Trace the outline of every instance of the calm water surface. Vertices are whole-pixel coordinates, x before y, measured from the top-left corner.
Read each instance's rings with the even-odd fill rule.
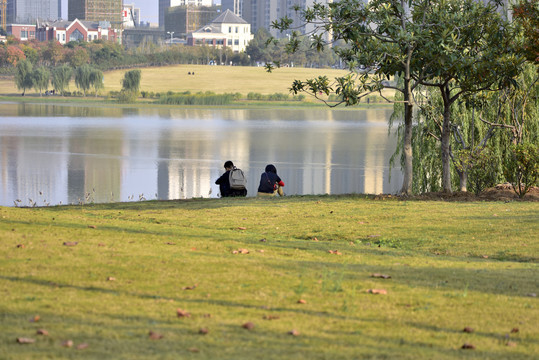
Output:
[[[396,146],[396,137],[388,135],[387,121],[392,112],[390,108],[331,110],[326,108],[300,109],[160,109],[114,108],[0,103],[0,206],[17,206],[120,201],[133,201],[143,199],[182,199],[196,197],[219,197],[219,189],[214,183],[223,171],[223,163],[229,159],[246,172],[249,196],[255,195],[260,176],[266,164],[273,163],[284,181],[287,194],[396,193],[401,186],[402,175],[399,169],[389,170],[389,159]]]

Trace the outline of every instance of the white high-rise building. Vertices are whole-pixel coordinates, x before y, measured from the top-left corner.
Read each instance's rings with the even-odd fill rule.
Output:
[[[38,21],[53,21],[61,19],[61,0],[8,0],[6,10],[7,14],[6,19],[6,23],[21,23],[34,24]]]
[[[167,9],[171,7],[178,6],[202,6],[209,7],[213,6],[213,0],[159,0],[159,26],[163,28],[165,27],[165,14]]]

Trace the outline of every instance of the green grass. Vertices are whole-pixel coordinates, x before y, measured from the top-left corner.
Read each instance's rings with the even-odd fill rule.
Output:
[[[161,67],[150,67],[141,69],[141,91],[165,93],[169,91],[178,92],[190,91],[195,92],[212,92],[220,94],[227,93],[239,93],[245,96],[251,92],[268,95],[277,93],[288,94],[294,79],[307,80],[305,79],[321,76],[326,76],[331,80],[336,77],[345,75],[347,71],[334,69],[290,68],[282,68],[276,69],[271,73],[266,72],[265,68],[261,67],[186,65],[177,65]],[[104,89],[99,92],[106,95],[111,91],[121,91],[121,81],[128,70],[117,70],[104,73]],[[21,91],[17,90],[13,80],[9,78],[0,78],[0,95],[20,97]],[[384,90],[384,95],[390,99],[394,96],[394,90]],[[28,96],[38,96],[34,89],[27,90]],[[70,91],[77,91],[74,81],[72,81],[69,88]],[[308,96],[306,100],[317,101]],[[196,74],[188,75],[189,71]]]
[[[210,199],[35,208],[0,208],[0,323],[0,359],[67,359],[71,358],[160,359],[420,359],[531,359],[539,355],[539,315],[536,296],[539,286],[539,204],[531,202],[481,202],[463,203],[375,200],[357,196],[309,196],[274,199]],[[34,344],[16,344],[17,337],[35,338]],[[177,318],[178,307],[191,313],[191,318]],[[387,295],[368,294],[367,289],[386,289]],[[391,279],[372,278],[373,272],[391,275]],[[150,340],[149,330],[163,335],[162,339]],[[250,332],[241,325],[250,321],[256,326]],[[475,345],[475,350],[460,349],[465,342]],[[49,336],[35,335],[38,328],[48,330]],[[72,349],[61,346],[64,340],[73,340]],[[248,249],[250,254],[232,254],[237,249]],[[474,333],[463,333],[464,326],[474,328]],[[75,349],[81,343],[88,343],[86,350]],[[210,330],[207,335],[198,334],[201,327]],[[77,242],[77,246],[64,246],[63,242]],[[28,321],[39,314],[39,322]],[[299,336],[287,334],[295,328]],[[196,284],[195,290],[183,290]],[[268,321],[265,316],[279,317]]]

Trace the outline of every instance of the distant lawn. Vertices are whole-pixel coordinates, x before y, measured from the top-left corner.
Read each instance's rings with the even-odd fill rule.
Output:
[[[189,65],[176,65],[174,66],[141,68],[142,75],[141,86],[141,91],[156,92],[165,92],[170,91],[177,92],[192,91],[190,92],[208,91],[219,93],[239,93],[245,96],[250,92],[265,94],[283,93],[287,95],[294,78],[303,80],[319,76],[326,76],[330,79],[347,74],[344,70],[329,69],[293,68],[282,68],[276,69],[271,73],[266,72],[265,68],[260,67]],[[104,75],[104,82],[105,86],[101,93],[105,94],[111,91],[121,91],[121,80],[127,70],[108,71]],[[0,95],[8,95],[19,94],[23,91],[17,90],[12,80],[0,79]],[[70,87],[71,92],[77,90],[73,81]],[[385,95],[393,97],[393,91],[385,91]],[[28,95],[35,94],[34,89],[27,91]]]
[[[539,315],[537,293],[539,289],[539,202],[467,202],[371,200],[361,196],[308,196],[279,198],[211,199],[36,208],[0,208],[0,359],[428,359],[534,359],[539,353]]]

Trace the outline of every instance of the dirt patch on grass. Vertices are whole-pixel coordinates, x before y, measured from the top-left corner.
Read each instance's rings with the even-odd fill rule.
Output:
[[[497,185],[494,187],[487,189],[478,195],[470,192],[455,192],[451,194],[447,194],[442,192],[434,192],[400,198],[421,200],[446,201],[458,201],[462,202],[471,201],[539,201],[539,187],[532,187],[522,200],[516,195],[511,184],[506,183]]]

